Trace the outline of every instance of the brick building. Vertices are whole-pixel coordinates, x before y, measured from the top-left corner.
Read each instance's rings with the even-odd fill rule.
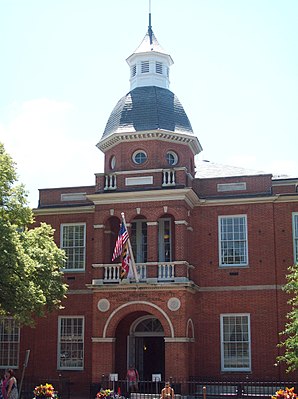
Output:
[[[62,375],[70,380],[78,391],[82,380],[89,383],[98,381],[100,376],[115,373],[124,378],[128,364],[133,362],[138,369],[142,380],[151,380],[153,374],[161,374],[162,380],[170,377],[188,379],[192,376],[220,379],[257,380],[289,378],[280,366],[275,367],[279,332],[283,330],[287,309],[286,298],[281,289],[289,266],[298,261],[298,178],[275,178],[271,175],[202,161],[195,164],[195,157],[202,149],[179,100],[169,89],[169,74],[172,58],[159,44],[149,23],[148,31],[140,45],[127,60],[130,70],[130,92],[120,99],[110,116],[103,134],[97,146],[105,155],[104,173],[96,173],[94,186],[40,189],[39,207],[35,210],[36,222],[47,222],[55,228],[55,241],[69,255],[65,271],[65,280],[69,285],[69,291],[62,310],[38,321],[36,329],[22,328],[19,342],[15,342],[14,366],[20,368],[25,350],[30,348],[31,352],[27,375],[37,377]],[[140,279],[138,283],[133,279],[119,280],[120,260],[111,261],[122,213],[124,211]]]

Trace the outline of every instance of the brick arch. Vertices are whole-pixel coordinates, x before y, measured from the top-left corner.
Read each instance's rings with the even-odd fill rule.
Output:
[[[103,338],[107,338],[108,332],[113,328],[115,328],[115,324],[121,319],[125,316],[125,314],[130,312],[129,307],[133,306],[133,311],[142,311],[146,310],[157,317],[162,315],[161,322],[168,328],[164,328],[164,331],[169,330],[171,339],[175,337],[174,328],[172,323],[169,317],[165,311],[158,306],[150,302],[144,301],[131,301],[117,307],[110,315],[107,320],[104,326],[103,333]],[[145,306],[150,309],[144,309],[144,304]]]
[[[130,219],[130,223],[131,223],[138,220],[145,220],[145,222],[148,218],[144,215],[146,214],[140,213],[142,214],[137,214]]]
[[[165,214],[164,209],[161,209],[159,214],[157,215],[156,220],[157,221],[162,218],[170,218],[174,221],[178,219],[178,220],[181,219],[181,215],[172,207],[168,206],[167,212]]]
[[[121,217],[117,215],[106,215],[103,221],[104,226],[107,228],[107,227],[111,227],[117,225],[119,231],[119,226],[121,221]]]

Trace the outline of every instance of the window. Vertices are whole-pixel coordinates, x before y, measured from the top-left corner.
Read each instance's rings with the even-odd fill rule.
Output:
[[[250,318],[248,314],[225,314],[221,316],[220,322],[221,336],[221,371],[251,371],[250,336]]]
[[[155,66],[156,72],[156,73],[161,74],[163,74],[163,64],[160,62],[156,62]]]
[[[61,249],[65,250],[67,258],[65,270],[85,270],[85,231],[86,227],[83,223],[81,224],[67,224],[61,225]]]
[[[0,318],[0,368],[18,368],[19,358],[20,333],[19,324],[12,318],[10,317],[6,318]]]
[[[134,153],[132,158],[134,163],[139,164],[143,164],[147,159],[147,154],[143,151],[142,151],[139,150]]]
[[[171,226],[171,219],[164,218],[159,220],[159,261],[162,262],[171,262],[172,260],[172,247]]]
[[[168,151],[166,155],[166,159],[168,164],[172,166],[172,165],[176,165],[178,162],[178,157],[176,153],[172,151]]]
[[[131,227],[131,239],[132,249],[135,257],[135,261],[138,263],[143,263],[147,262],[147,225],[146,221],[142,220],[136,220],[132,222]]]
[[[131,77],[134,77],[136,74],[136,64],[135,64],[131,66]]]
[[[247,219],[245,215],[241,215],[239,216],[223,216],[219,217],[219,240],[220,262],[220,266],[243,266],[248,265],[247,240]]]
[[[298,264],[298,213],[294,213],[296,214],[293,214],[293,238],[294,256],[294,263],[297,264]]]
[[[116,157],[113,155],[110,160],[110,166],[112,170],[115,168],[116,164]]]
[[[142,61],[141,64],[141,73],[148,73],[149,71],[149,61]]]
[[[84,317],[59,317],[58,344],[58,369],[83,369],[84,363]]]

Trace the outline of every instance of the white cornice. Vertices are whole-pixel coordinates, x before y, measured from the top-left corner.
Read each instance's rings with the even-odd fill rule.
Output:
[[[95,208],[93,204],[91,205],[79,207],[72,207],[58,206],[50,208],[35,208],[34,207],[33,212],[35,216],[44,215],[49,215],[56,214],[54,215],[61,214],[69,214],[90,213],[94,213]]]
[[[208,287],[199,287],[199,291],[202,292],[210,292],[229,291],[242,291],[267,290],[271,290],[282,289],[282,286],[278,285],[252,285],[248,286],[228,286]]]
[[[105,152],[121,142],[126,141],[126,142],[130,141],[159,140],[170,142],[176,142],[180,144],[188,145],[191,149],[194,155],[198,154],[203,150],[198,139],[195,135],[184,133],[180,133],[164,130],[151,130],[153,131],[133,132],[126,132],[128,131],[118,132],[114,133],[100,140],[97,146],[101,151],[105,153]]]
[[[255,196],[253,197],[226,198],[219,198],[209,199],[201,199],[197,202],[196,206],[219,206],[217,205],[223,206],[228,205],[228,206],[232,205],[253,204],[270,203],[279,202],[277,203],[284,202],[298,202],[298,195],[276,195],[260,197]]]
[[[92,201],[96,205],[132,203],[149,202],[176,201],[184,201],[192,208],[197,204],[198,198],[192,189],[171,189],[167,190],[138,191],[128,192],[120,192],[104,193],[89,195],[87,196],[88,200]]]
[[[278,195],[259,197],[250,197],[228,198],[200,199],[191,188],[187,188],[183,189],[152,190],[121,192],[112,192],[87,195],[86,198],[94,203],[92,205],[71,207],[59,206],[44,208],[37,208],[33,209],[34,216],[37,216],[71,214],[83,214],[94,213],[95,209],[95,205],[110,205],[126,203],[130,203],[172,201],[184,201],[192,209],[199,206],[206,206],[210,207],[219,206],[226,206],[248,204],[256,204],[298,202],[298,194],[286,195]]]

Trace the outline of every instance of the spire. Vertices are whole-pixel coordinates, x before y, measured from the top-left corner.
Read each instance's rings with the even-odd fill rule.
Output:
[[[151,0],[149,0],[149,20],[148,33],[150,40],[150,44],[151,46],[153,42],[152,39],[152,34],[153,34],[151,22]]]

